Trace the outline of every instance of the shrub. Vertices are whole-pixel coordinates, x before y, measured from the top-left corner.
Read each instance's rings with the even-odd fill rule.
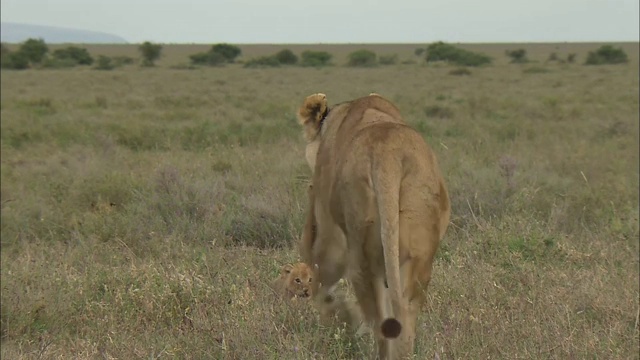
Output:
[[[241,54],[241,49],[236,46],[224,43],[220,43],[222,44],[217,44],[212,46],[210,52],[219,54],[227,61],[225,62],[233,63],[237,57]]]
[[[1,44],[0,63],[0,67],[6,69],[15,69],[19,70],[29,68],[29,62],[27,58],[23,53],[17,52],[11,52],[7,46],[3,43]]]
[[[425,53],[426,49],[424,48],[416,48],[414,52],[415,55],[417,56],[421,56]]]
[[[291,65],[295,64],[298,62],[298,58],[291,50],[287,49],[282,49],[284,50],[279,51],[275,56],[277,60],[280,64]]]
[[[41,63],[49,49],[43,39],[36,39],[30,38],[23,43],[20,47],[19,52],[23,54],[29,62],[38,64]]]
[[[302,59],[301,64],[303,66],[317,66],[315,67],[325,66],[329,65],[332,55],[327,52],[323,51],[314,51],[306,50],[301,55]]]
[[[519,49],[515,50],[506,50],[505,54],[511,58],[511,63],[525,63],[529,62],[529,61],[526,56],[526,50],[524,49]]]
[[[161,57],[162,45],[158,44],[154,44],[147,41],[140,45],[138,49],[142,56],[142,66],[148,66],[150,67],[155,65],[154,62]]]
[[[68,63],[74,62],[75,64],[82,65],[91,65],[94,60],[89,53],[87,49],[73,46],[71,46],[62,49],[58,49],[53,52],[53,57],[58,60]]]
[[[112,61],[112,58],[102,55],[100,55],[97,60],[97,64],[95,68],[95,69],[100,70],[112,70],[115,66]]]
[[[244,65],[245,68],[254,67],[278,67],[280,66],[280,62],[277,57],[274,55],[272,56],[264,56],[252,59],[246,62]]]
[[[216,66],[227,62],[227,60],[222,54],[212,51],[207,52],[203,52],[194,54],[190,56],[191,63],[195,65],[201,65]]]
[[[576,58],[576,54],[574,53],[570,53],[569,55],[568,53],[567,60],[565,60],[569,63],[574,63]]]
[[[362,49],[353,52],[349,54],[348,66],[357,67],[369,67],[377,65],[377,55],[373,51]]]
[[[588,54],[585,65],[591,65],[614,64],[619,64],[628,62],[628,58],[626,53],[620,48],[615,48],[610,45],[604,45],[594,52],[590,51]]]
[[[444,61],[461,66],[479,66],[491,63],[492,59],[487,55],[476,53],[462,49],[457,48],[451,45],[441,42],[437,42],[428,46],[427,50],[426,60],[427,62],[440,61]]]
[[[397,54],[389,54],[385,55],[381,55],[379,58],[379,63],[383,65],[393,65],[397,63],[398,62],[398,58]]]
[[[559,58],[557,53],[555,52],[551,52],[553,53],[550,53],[548,58],[547,61],[548,62],[560,61],[560,58]]]

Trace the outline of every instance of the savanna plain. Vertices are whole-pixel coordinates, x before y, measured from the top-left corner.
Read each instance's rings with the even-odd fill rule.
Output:
[[[311,173],[304,159],[304,139],[294,114],[306,95],[322,91],[333,104],[376,92],[396,103],[407,121],[424,136],[438,157],[452,200],[452,221],[439,251],[425,306],[419,319],[416,359],[639,359],[639,243],[638,214],[639,132],[638,43],[622,44],[631,58],[623,65],[582,66],[587,52],[600,44],[552,44],[466,45],[495,57],[492,65],[462,71],[446,64],[426,64],[413,54],[417,45],[241,46],[244,56],[267,55],[283,48],[325,50],[334,54],[334,66],[319,68],[287,67],[256,69],[235,65],[195,68],[183,66],[189,55],[208,46],[167,45],[156,67],[125,66],[108,72],[86,68],[1,71],[1,359],[361,359],[369,355],[372,338],[350,334],[344,327],[319,325],[317,312],[305,301],[281,301],[268,285],[285,263],[298,261],[295,245],[301,232],[307,204],[306,185]],[[362,47],[399,56],[399,64],[366,68],[345,67],[345,53]],[[92,53],[137,55],[136,45],[88,47]],[[503,51],[510,47],[527,49],[530,64],[510,64]],[[551,52],[578,54],[576,63],[545,62]]]

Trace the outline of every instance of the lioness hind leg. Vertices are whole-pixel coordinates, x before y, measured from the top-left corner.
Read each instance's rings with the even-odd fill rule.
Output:
[[[318,303],[332,306],[334,301],[342,299],[336,299],[333,290],[338,281],[343,277],[346,269],[346,240],[343,234],[337,226],[328,227],[319,228],[316,241],[318,245],[313,247],[312,261],[314,270],[313,292]]]
[[[389,342],[382,333],[381,326],[383,319],[380,317],[379,306],[373,283],[370,280],[374,277],[370,274],[362,272],[353,285],[355,294],[365,319],[371,327],[375,338],[376,348],[370,357],[373,359],[379,359],[383,360],[389,358]]]

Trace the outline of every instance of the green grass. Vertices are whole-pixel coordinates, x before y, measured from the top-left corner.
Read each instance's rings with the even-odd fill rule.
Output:
[[[248,69],[239,64],[210,68],[178,69],[199,46],[168,46],[155,69],[126,66],[104,72],[87,69],[2,71],[0,99],[1,299],[1,358],[33,358],[324,359],[367,357],[372,339],[352,337],[345,329],[319,322],[317,312],[305,303],[281,302],[268,286],[284,263],[298,260],[295,245],[302,227],[307,203],[306,182],[310,174],[304,159],[304,142],[294,114],[306,95],[323,91],[332,104],[376,92],[394,101],[408,121],[428,140],[437,155],[450,192],[453,209],[450,228],[440,249],[426,303],[418,324],[417,358],[583,359],[638,359],[639,260],[638,201],[639,146],[638,55],[622,65],[591,67],[578,64],[512,65],[504,55],[504,48],[525,48],[531,61],[544,61],[550,52],[577,53],[579,60],[598,45],[577,44],[460,45],[495,57],[495,64],[476,69],[468,76],[450,76],[455,67],[409,62],[417,45],[371,45],[376,54],[398,53],[400,64],[364,69],[344,67],[348,53],[363,45],[289,46],[296,54],[309,49],[334,53],[336,66],[321,69],[296,67]],[[242,46],[245,59],[276,53],[278,46]],[[95,47],[110,56],[136,56],[135,46]],[[628,54],[637,54],[638,44],[625,44]]]

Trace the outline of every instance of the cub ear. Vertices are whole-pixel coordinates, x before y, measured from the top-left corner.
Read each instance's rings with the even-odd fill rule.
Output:
[[[283,266],[281,270],[282,274],[288,274],[292,271],[293,267],[291,264],[287,264]]]
[[[320,130],[321,122],[327,114],[328,109],[327,104],[326,95],[322,93],[316,93],[305,98],[303,105],[299,108],[297,116],[299,123],[305,127],[305,138],[309,141],[313,140]]]

